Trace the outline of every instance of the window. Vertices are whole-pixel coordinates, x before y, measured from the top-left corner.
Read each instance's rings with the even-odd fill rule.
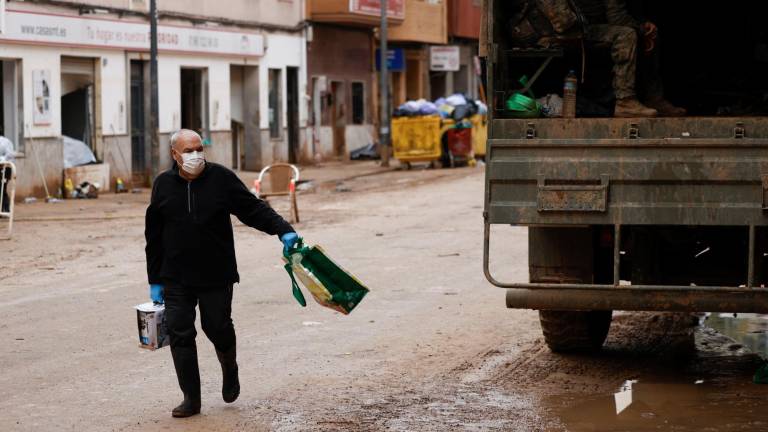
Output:
[[[282,128],[280,119],[281,115],[281,81],[281,70],[277,69],[269,69],[268,117],[269,123],[270,138],[280,138]]]
[[[352,100],[352,124],[365,124],[365,97],[364,84],[361,82],[354,82],[351,84]]]

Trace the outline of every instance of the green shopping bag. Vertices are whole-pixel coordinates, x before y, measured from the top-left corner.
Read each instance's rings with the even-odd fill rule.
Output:
[[[349,314],[362,300],[369,290],[355,277],[333,261],[320,246],[306,247],[300,237],[295,248],[284,253],[285,269],[291,278],[293,294],[296,299],[302,306],[306,306],[306,300],[297,282],[297,278],[310,292],[317,302],[323,306],[336,310],[344,314]]]

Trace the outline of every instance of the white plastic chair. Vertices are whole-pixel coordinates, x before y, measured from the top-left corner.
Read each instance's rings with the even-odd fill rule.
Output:
[[[16,175],[16,168],[14,163],[10,162],[0,162],[0,218],[8,218],[7,231],[7,239],[10,239],[12,234],[13,220],[15,201]],[[2,211],[5,206],[4,198],[7,192],[8,198],[8,211]],[[6,171],[10,168],[10,177],[6,177]]]
[[[296,185],[300,178],[300,173],[298,168],[292,164],[280,163],[276,163],[268,166],[261,170],[258,178],[254,182],[254,192],[256,196],[268,203],[268,198],[276,196],[289,196],[291,203],[291,215],[293,223],[300,223],[299,214],[297,205],[296,190]]]

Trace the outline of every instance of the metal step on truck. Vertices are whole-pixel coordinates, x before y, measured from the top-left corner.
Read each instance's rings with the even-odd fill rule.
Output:
[[[614,310],[639,311],[768,313],[768,102],[768,39],[761,20],[768,10],[764,3],[735,0],[727,6],[684,0],[673,2],[647,2],[644,19],[653,19],[659,30],[659,60],[666,98],[688,110],[683,117],[615,118],[612,113],[612,65],[610,49],[582,42],[520,47],[512,33],[523,11],[549,1],[487,0],[484,13],[487,84],[490,102],[485,191],[484,272],[491,284],[506,289],[507,307],[538,310],[546,343],[554,351],[597,349],[604,343]],[[523,118],[508,111],[504,103],[517,93],[562,94],[564,79],[570,70],[577,70],[580,78],[576,118]],[[504,262],[505,257],[491,256],[492,227],[496,225],[528,226],[529,281],[497,280],[490,263]],[[638,55],[639,69],[648,61],[644,53]],[[639,72],[637,87],[640,95],[643,77]]]

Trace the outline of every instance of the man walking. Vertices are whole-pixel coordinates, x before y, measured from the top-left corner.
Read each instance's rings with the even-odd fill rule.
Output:
[[[158,304],[164,302],[172,356],[179,384],[184,396],[183,402],[172,411],[173,417],[188,417],[199,413],[201,406],[200,381],[195,336],[195,307],[199,305],[202,329],[214,346],[223,371],[222,397],[226,403],[235,402],[240,391],[236,358],[236,340],[231,314],[233,283],[239,283],[230,215],[234,215],[245,224],[271,235],[277,235],[287,249],[291,249],[299,238],[292,227],[265,203],[253,195],[233,172],[223,166],[205,161],[201,136],[192,130],[182,129],[171,136],[171,155],[175,163],[173,168],[161,173],[155,180],[150,204],[147,210],[145,228],[147,268],[151,299]]]

